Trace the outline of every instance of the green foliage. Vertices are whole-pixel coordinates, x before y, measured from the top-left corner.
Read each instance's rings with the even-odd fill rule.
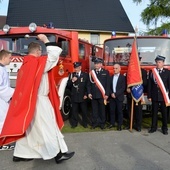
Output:
[[[153,26],[156,28],[149,30],[148,34],[153,35],[160,35],[163,29],[167,29],[169,33],[170,31],[170,21],[169,23],[170,17],[170,1],[168,0],[150,0],[148,5],[147,8],[145,8],[141,14],[142,22],[148,26]],[[139,4],[143,1],[141,0],[133,0],[134,3]],[[161,22],[161,26],[159,27],[157,27],[158,20],[159,21]]]
[[[170,27],[170,23],[164,23],[166,24],[162,24],[161,27],[157,27],[156,29],[152,29],[148,31],[148,35],[161,35],[162,34],[162,30],[167,29],[165,30],[169,30],[168,32],[170,33]]]

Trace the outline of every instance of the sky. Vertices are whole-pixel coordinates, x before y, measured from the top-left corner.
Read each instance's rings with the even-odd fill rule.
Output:
[[[133,0],[120,0],[120,2],[121,2],[124,9],[129,19],[132,24],[132,25],[135,29],[137,26],[138,30],[142,31],[146,31],[146,26],[140,21],[141,19],[140,15],[143,10],[144,9],[146,8],[148,3],[149,3],[149,0],[142,0],[142,3],[141,3],[137,5],[134,2],[133,4]],[[0,15],[4,15],[5,16],[7,15],[8,5],[9,0],[1,0],[0,7]]]
[[[120,0],[121,3],[129,19],[132,24],[132,25],[135,29],[137,26],[138,30],[143,31],[147,31],[147,26],[144,24],[143,23],[141,20],[141,16],[140,16],[142,12],[147,6],[149,4],[149,0],[142,0],[142,2],[141,3],[137,5],[136,3],[133,3],[133,0]]]

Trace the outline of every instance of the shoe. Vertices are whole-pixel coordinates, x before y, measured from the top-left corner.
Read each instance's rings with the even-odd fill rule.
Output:
[[[71,128],[76,128],[78,126],[76,125],[72,125]]]
[[[83,125],[84,129],[85,128],[89,127],[87,125]]]
[[[125,129],[125,130],[129,130],[130,128],[130,126],[126,126]]]
[[[162,132],[164,135],[168,135],[168,131],[166,130],[162,130]]]
[[[148,132],[149,133],[153,133],[157,131],[151,128]]]
[[[0,150],[14,150],[14,145],[5,145],[3,146],[2,147],[1,145]]]
[[[122,130],[121,126],[118,126],[117,130],[120,131]]]
[[[70,152],[62,153],[60,152],[55,158],[56,163],[58,164],[65,160],[67,160],[73,157],[75,153],[76,152]]]
[[[104,127],[106,126],[102,125],[100,126],[101,130],[104,130],[106,128]]]
[[[137,127],[134,129],[139,132],[141,132],[141,128]]]
[[[91,129],[94,129],[98,127],[98,125],[93,125],[92,124]]]
[[[115,126],[111,124],[107,127],[110,129],[114,127],[115,127]]]
[[[25,161],[30,161],[34,159],[30,158],[32,159],[28,158],[22,158],[14,156],[13,157],[13,162],[18,162],[23,161],[27,162]]]

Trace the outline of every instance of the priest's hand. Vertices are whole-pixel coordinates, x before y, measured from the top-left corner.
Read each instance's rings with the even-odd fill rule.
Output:
[[[46,35],[44,34],[39,34],[38,36],[37,34],[37,38],[41,41],[45,43],[48,43],[49,41]]]

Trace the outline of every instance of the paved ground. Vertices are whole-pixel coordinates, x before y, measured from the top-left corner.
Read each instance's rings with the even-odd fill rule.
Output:
[[[69,147],[69,151],[74,151],[76,152],[75,156],[71,159],[61,164],[55,164],[54,159],[46,161],[41,160],[41,159],[28,162],[20,162],[16,163],[12,162],[12,155],[13,151],[0,151],[0,170],[170,170],[170,135],[164,136],[159,129],[156,133],[150,134],[147,133],[147,130],[143,130],[140,133],[135,131],[131,132],[127,130],[122,130],[121,132],[115,131],[108,131],[90,132],[65,134],[65,139]]]

